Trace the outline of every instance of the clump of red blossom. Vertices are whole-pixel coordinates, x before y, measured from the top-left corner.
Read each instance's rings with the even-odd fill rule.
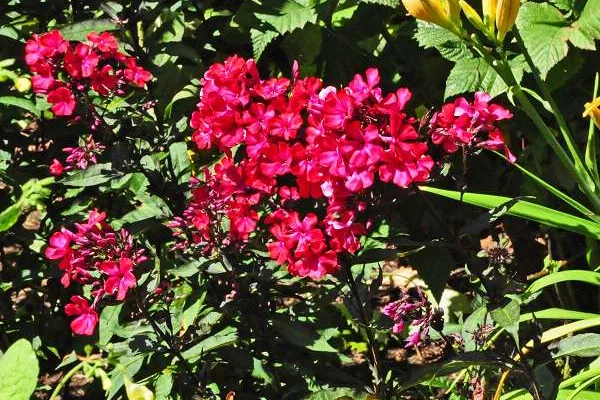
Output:
[[[95,142],[92,135],[88,135],[85,140],[84,144],[78,147],[69,147],[63,148],[63,151],[67,153],[67,155],[64,166],[57,158],[53,160],[50,166],[50,173],[55,176],[59,176],[67,171],[77,169],[81,170],[86,169],[89,165],[93,165],[97,163],[97,156],[103,152],[105,148],[103,144]]]
[[[399,334],[403,332],[408,322],[414,329],[409,335],[405,347],[408,348],[416,346],[424,339],[428,338],[430,328],[432,327],[437,330],[441,330],[443,325],[443,316],[441,310],[434,308],[420,288],[416,288],[410,292],[404,290],[400,299],[389,303],[382,308],[382,313],[393,320],[394,324],[392,329],[393,333]]]
[[[457,98],[453,102],[443,105],[440,111],[435,113],[430,122],[430,133],[432,142],[442,147],[445,152],[453,153],[460,149],[475,149],[479,148],[504,151],[508,160],[512,163],[517,159],[509,150],[505,143],[503,135],[496,123],[500,121],[512,118],[512,113],[498,104],[490,104],[491,96],[483,92],[476,92],[472,103],[462,97]]]
[[[85,96],[86,92],[91,89],[101,96],[124,96],[128,85],[143,87],[152,77],[151,73],[139,66],[135,57],[130,57],[119,51],[119,47],[116,38],[108,32],[97,33],[93,32],[87,36],[88,42],[66,41],[57,29],[40,35],[35,34],[25,44],[25,60],[33,75],[31,79],[34,93],[47,94],[47,101],[52,104],[51,111],[58,116],[70,116],[74,114],[80,97]]]
[[[204,179],[195,183],[189,205],[183,216],[170,224],[181,241],[177,247],[202,246],[205,253],[209,253],[222,243],[244,244],[263,222],[271,236],[267,238],[270,257],[281,265],[286,265],[292,274],[318,279],[339,269],[339,253],[354,253],[360,249],[360,239],[366,232],[370,222],[367,213],[368,203],[364,200],[378,181],[406,188],[412,184],[427,181],[434,163],[428,152],[427,142],[419,139],[414,118],[408,117],[404,109],[412,94],[406,87],[384,95],[378,85],[380,78],[377,68],[368,69],[364,75],[357,74],[347,86],[340,89],[331,86],[325,87],[320,79],[313,77],[299,79],[296,66],[293,79],[281,78],[261,79],[254,61],[234,56],[221,63],[212,65],[202,79],[201,99],[191,119],[191,125],[194,129],[192,139],[199,149],[211,149],[215,147],[225,154],[212,170],[204,170]],[[295,203],[313,201],[317,211],[304,214],[295,208]],[[228,231],[222,232],[219,222],[225,216],[229,223]]]
[[[124,228],[117,232],[105,221],[107,213],[91,210],[87,221],[83,223],[75,223],[75,232],[64,228],[52,234],[49,240],[49,245],[45,250],[45,257],[50,260],[55,260],[59,262],[58,266],[64,272],[60,281],[66,288],[72,283],[91,287],[92,301],[81,296],[71,296],[71,302],[65,306],[65,313],[70,316],[77,316],[71,323],[71,327],[74,333],[82,335],[92,335],[98,322],[98,303],[105,297],[111,297],[118,301],[123,301],[130,289],[136,286],[136,279],[133,271],[135,267],[146,260],[143,249],[137,249],[133,238]]]

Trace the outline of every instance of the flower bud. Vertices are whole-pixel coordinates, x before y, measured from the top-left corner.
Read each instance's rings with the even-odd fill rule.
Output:
[[[483,19],[485,24],[489,31],[493,34],[495,30],[496,11],[498,0],[482,0]]]
[[[590,117],[598,128],[599,130],[600,128],[600,97],[598,97],[589,103],[586,103],[584,107],[585,107],[583,115],[583,117]]]
[[[145,386],[140,384],[133,383],[128,379],[126,377],[125,382],[125,387],[128,400],[154,400],[154,395],[152,391]]]
[[[497,38],[502,43],[507,32],[511,30],[516,20],[517,15],[520,7],[520,0],[497,0],[496,15],[496,26],[498,31]]]
[[[402,0],[403,4],[410,15],[418,19],[433,23],[451,31],[457,33],[460,31],[460,6],[457,0]]]
[[[24,93],[30,91],[32,84],[30,79],[23,77],[19,77],[14,81],[14,85],[17,91]]]
[[[477,29],[481,31],[485,30],[484,24],[481,18],[475,9],[474,9],[464,0],[459,0],[460,7],[471,24]]]

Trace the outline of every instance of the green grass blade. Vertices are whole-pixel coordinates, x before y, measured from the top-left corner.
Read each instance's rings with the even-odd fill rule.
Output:
[[[538,222],[548,226],[558,228],[577,233],[593,238],[600,239],[600,224],[592,221],[575,216],[530,202],[522,200],[518,202],[508,210],[507,214],[518,217]],[[509,197],[476,193],[462,193],[462,202],[481,207],[491,209],[497,207],[510,201]],[[420,190],[438,195],[455,200],[461,201],[461,192],[457,191],[435,188],[427,186],[419,186]]]
[[[538,279],[531,284],[525,291],[524,296],[532,295],[534,293],[544,288],[561,282],[570,281],[575,281],[587,283],[598,286],[600,286],[600,273],[587,270],[567,270],[553,273]]]
[[[522,314],[519,319],[520,322],[525,322],[534,319],[567,320],[581,320],[600,317],[600,314],[589,313],[585,312],[571,310],[558,308],[550,308],[542,310],[523,314]]]
[[[512,163],[512,165],[537,184],[578,211],[582,214],[595,222],[600,223],[600,216],[596,214],[585,206],[550,184],[517,163]],[[508,159],[503,154],[493,151],[498,155],[506,160]]]

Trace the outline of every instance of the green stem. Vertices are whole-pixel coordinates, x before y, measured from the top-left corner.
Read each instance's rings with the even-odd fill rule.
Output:
[[[513,94],[519,102],[522,110],[526,113],[540,132],[545,141],[548,143],[572,178],[578,183],[581,189],[594,207],[595,211],[600,212],[600,198],[595,192],[595,186],[587,173],[587,169],[579,170],[554,135],[553,131],[550,129],[524,92],[515,78],[509,66],[504,62],[500,62],[492,57],[490,53],[475,39],[471,39],[470,42],[473,47],[482,57],[498,74],[508,86],[512,87]]]
[[[360,294],[352,275],[351,269],[348,263],[343,263],[343,275],[354,299],[355,304],[357,308],[358,316],[361,325],[364,330],[367,342],[371,355],[372,370],[375,383],[374,388],[377,395],[381,396],[385,396],[386,389],[385,384],[382,378],[381,364],[377,350],[375,347],[375,342],[369,327],[368,321],[366,316]]]
[[[81,362],[66,373],[59,383],[55,388],[51,395],[50,400],[56,400],[66,384],[76,373],[84,367],[86,363],[85,362]]]
[[[523,41],[517,29],[513,28],[513,33],[531,70],[535,80],[545,99],[550,106],[552,113],[558,124],[564,140],[571,155],[575,161],[576,167],[582,171],[580,172],[585,172],[588,177],[590,176],[590,172],[586,167],[582,160],[582,157],[573,137],[563,116],[546,83],[542,80],[540,72],[533,62],[533,61],[525,46]],[[600,186],[600,182],[596,181],[596,188]]]

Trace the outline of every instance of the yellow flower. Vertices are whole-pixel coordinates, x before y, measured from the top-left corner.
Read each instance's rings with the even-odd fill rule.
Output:
[[[403,4],[407,10],[409,14],[418,19],[430,22],[456,33],[459,33],[461,25],[460,18],[460,6],[457,0],[402,0]]]
[[[511,30],[516,20],[517,15],[521,4],[520,0],[497,0],[496,15],[495,14],[496,21],[496,25],[498,32],[497,39],[502,42],[507,32]]]
[[[584,110],[583,117],[587,117],[589,116],[594,122],[596,126],[600,129],[600,97],[595,98],[592,102],[584,104]]]
[[[495,28],[496,12],[498,0],[482,0],[482,7],[484,19],[484,22],[490,32],[493,34]]]

